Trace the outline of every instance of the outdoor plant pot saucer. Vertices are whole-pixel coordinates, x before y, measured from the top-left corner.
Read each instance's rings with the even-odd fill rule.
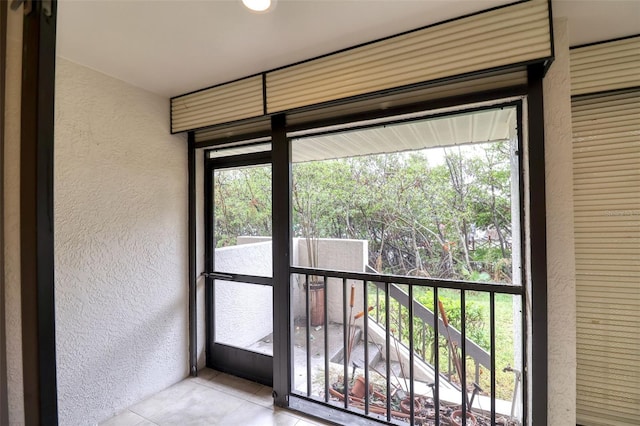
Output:
[[[462,426],[463,422],[463,417],[462,410],[455,410],[450,417],[452,424],[458,426]],[[466,426],[474,426],[477,424],[477,420],[475,416],[470,412],[466,412]]]
[[[408,414],[410,414],[411,410],[411,407],[410,398],[406,397],[400,401],[400,407],[402,412]],[[418,397],[414,398],[414,412],[420,412],[422,409],[421,402],[420,404]]]

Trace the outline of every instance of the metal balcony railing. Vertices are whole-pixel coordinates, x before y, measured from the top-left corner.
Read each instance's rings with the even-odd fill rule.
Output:
[[[347,272],[293,267],[289,270],[301,278],[310,289],[310,277],[324,281],[324,319],[329,319],[329,290],[341,293],[342,314],[341,335],[342,356],[337,367],[330,353],[329,325],[325,324],[320,336],[322,347],[318,349],[323,366],[312,360],[312,331],[322,329],[311,325],[311,291],[305,291],[305,307],[306,385],[303,392],[294,392],[299,396],[355,413],[391,423],[403,422],[422,425],[519,425],[511,408],[511,416],[498,415],[496,409],[496,341],[495,294],[522,295],[522,287],[498,284],[453,281],[416,277],[380,275],[371,269],[365,273]],[[465,295],[467,291],[487,293],[489,302],[490,351],[485,350],[466,336]],[[458,290],[460,294],[460,330],[455,329],[447,322],[446,313],[441,309],[439,315],[418,302],[414,297],[414,289],[427,287],[433,291],[433,307],[439,306],[438,291],[442,289]],[[489,393],[490,406],[478,410],[479,390],[479,365],[487,368],[492,376]],[[453,372],[450,366],[446,374],[440,371],[440,344],[443,338],[447,344],[447,356],[461,385],[456,385],[457,399],[442,393],[451,388]],[[354,346],[355,320],[363,322],[361,328],[363,351],[361,366],[349,359]],[[428,365],[433,371],[432,381],[424,384],[415,378],[420,363]],[[472,358],[476,367],[474,389],[467,389],[467,358]],[[382,350],[383,368],[377,368],[371,364],[372,345]],[[375,324],[383,330],[383,341],[376,344],[371,327]],[[405,355],[407,367],[400,361],[401,372],[395,372],[391,361],[394,355],[398,359]],[[435,349],[433,362],[426,357],[426,347],[431,343]],[[362,290],[362,299],[354,302],[355,286]],[[427,329],[431,329],[432,342],[427,341]],[[408,319],[406,323],[401,320],[403,308]],[[405,347],[404,355],[400,355],[398,345]],[[395,309],[401,310],[396,314],[391,312],[392,300]],[[354,304],[362,308],[362,312],[354,312]],[[375,380],[383,376],[382,388]],[[517,402],[514,391],[513,405]],[[338,375],[333,374],[338,367]],[[422,386],[417,393],[417,385]]]
[[[427,342],[427,328],[433,329],[435,318],[433,311],[432,311],[420,303],[414,300],[413,305],[414,320],[418,319],[419,325],[419,335],[417,340],[420,345],[415,354],[424,362],[430,364],[431,360],[427,359],[426,355],[428,346],[430,342]],[[474,360],[475,372],[475,383],[479,383],[480,379],[480,365],[490,370],[491,366],[491,358],[490,354],[472,340],[465,338],[465,352],[466,356]],[[408,309],[408,294],[395,284],[390,284],[389,289],[391,298],[397,303],[398,309]],[[380,292],[385,290],[385,284],[380,282],[372,282],[376,286],[375,305],[374,314],[370,316],[372,320],[381,325],[380,318]],[[448,325],[449,333],[444,338],[450,337],[454,347],[458,348],[462,347],[462,334],[454,326]],[[391,333],[398,336],[402,345],[402,329],[401,312],[399,312],[396,318],[396,326],[397,333]],[[452,373],[452,358],[450,353],[448,359],[448,370],[446,376],[451,381]],[[439,329],[444,330],[445,326],[443,319],[438,317]],[[375,270],[367,265],[367,272],[378,274]]]

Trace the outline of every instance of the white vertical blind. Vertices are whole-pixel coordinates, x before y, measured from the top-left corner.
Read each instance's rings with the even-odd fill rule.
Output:
[[[575,98],[572,103],[573,125],[574,199],[577,298],[577,423],[587,426],[640,425],[640,90],[621,93]]]

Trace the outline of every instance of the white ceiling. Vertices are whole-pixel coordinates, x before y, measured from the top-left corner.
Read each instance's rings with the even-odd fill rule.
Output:
[[[239,0],[151,0],[60,0],[58,7],[58,55],[163,96],[170,97],[274,68],[358,44],[495,6],[512,2],[512,0],[279,0],[274,10],[266,14],[254,14],[244,9]],[[554,17],[569,17],[571,45],[575,45],[640,33],[640,0],[554,0]]]

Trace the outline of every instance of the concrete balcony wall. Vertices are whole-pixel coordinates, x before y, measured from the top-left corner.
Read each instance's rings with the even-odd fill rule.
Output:
[[[216,331],[218,339],[234,339],[239,343],[240,337],[234,338],[233,334],[238,334],[239,326],[244,331],[247,327],[240,324],[255,324],[241,340],[246,344],[250,344],[249,340],[256,341],[271,332],[272,321],[270,317],[272,297],[270,288],[252,285],[237,285],[233,287],[231,283],[223,282],[216,293],[217,307],[216,317],[220,316],[221,321],[217,321]],[[218,272],[238,273],[252,275],[271,276],[272,270],[271,237],[240,236],[237,240],[237,245],[216,249],[216,268]],[[318,243],[319,255],[319,268],[364,273],[368,257],[368,242],[363,240],[337,239],[320,239]],[[331,278],[328,282],[328,321],[343,323],[343,291],[342,280]],[[292,307],[294,318],[305,317],[305,300],[304,277],[294,276],[292,282]],[[305,238],[294,238],[292,246],[293,265],[304,267],[309,265]],[[356,284],[354,314],[363,310],[364,303],[361,282],[347,280],[347,299],[350,299],[350,286]],[[247,310],[242,311],[235,306],[238,300],[243,300]]]
[[[364,272],[368,259],[368,242],[364,240],[340,239],[319,239],[318,244],[318,268],[343,271],[358,272]],[[343,323],[343,289],[342,280],[336,279],[328,279],[328,318],[329,322]],[[304,277],[297,277],[294,281],[292,299],[294,303],[294,317],[303,317],[305,312]],[[297,256],[293,258],[294,266],[309,267],[306,242],[305,238],[295,238],[293,244],[297,249]],[[354,314],[363,310],[363,304],[362,282],[347,280],[347,304],[349,301],[351,284],[356,284]]]
[[[239,347],[245,347],[270,334],[273,329],[273,317],[272,313],[273,297],[272,287],[219,280],[216,280],[215,307],[215,341]],[[221,272],[236,273],[248,275],[272,276],[272,244],[270,240],[265,242],[249,243],[221,248],[215,250],[216,271]]]

